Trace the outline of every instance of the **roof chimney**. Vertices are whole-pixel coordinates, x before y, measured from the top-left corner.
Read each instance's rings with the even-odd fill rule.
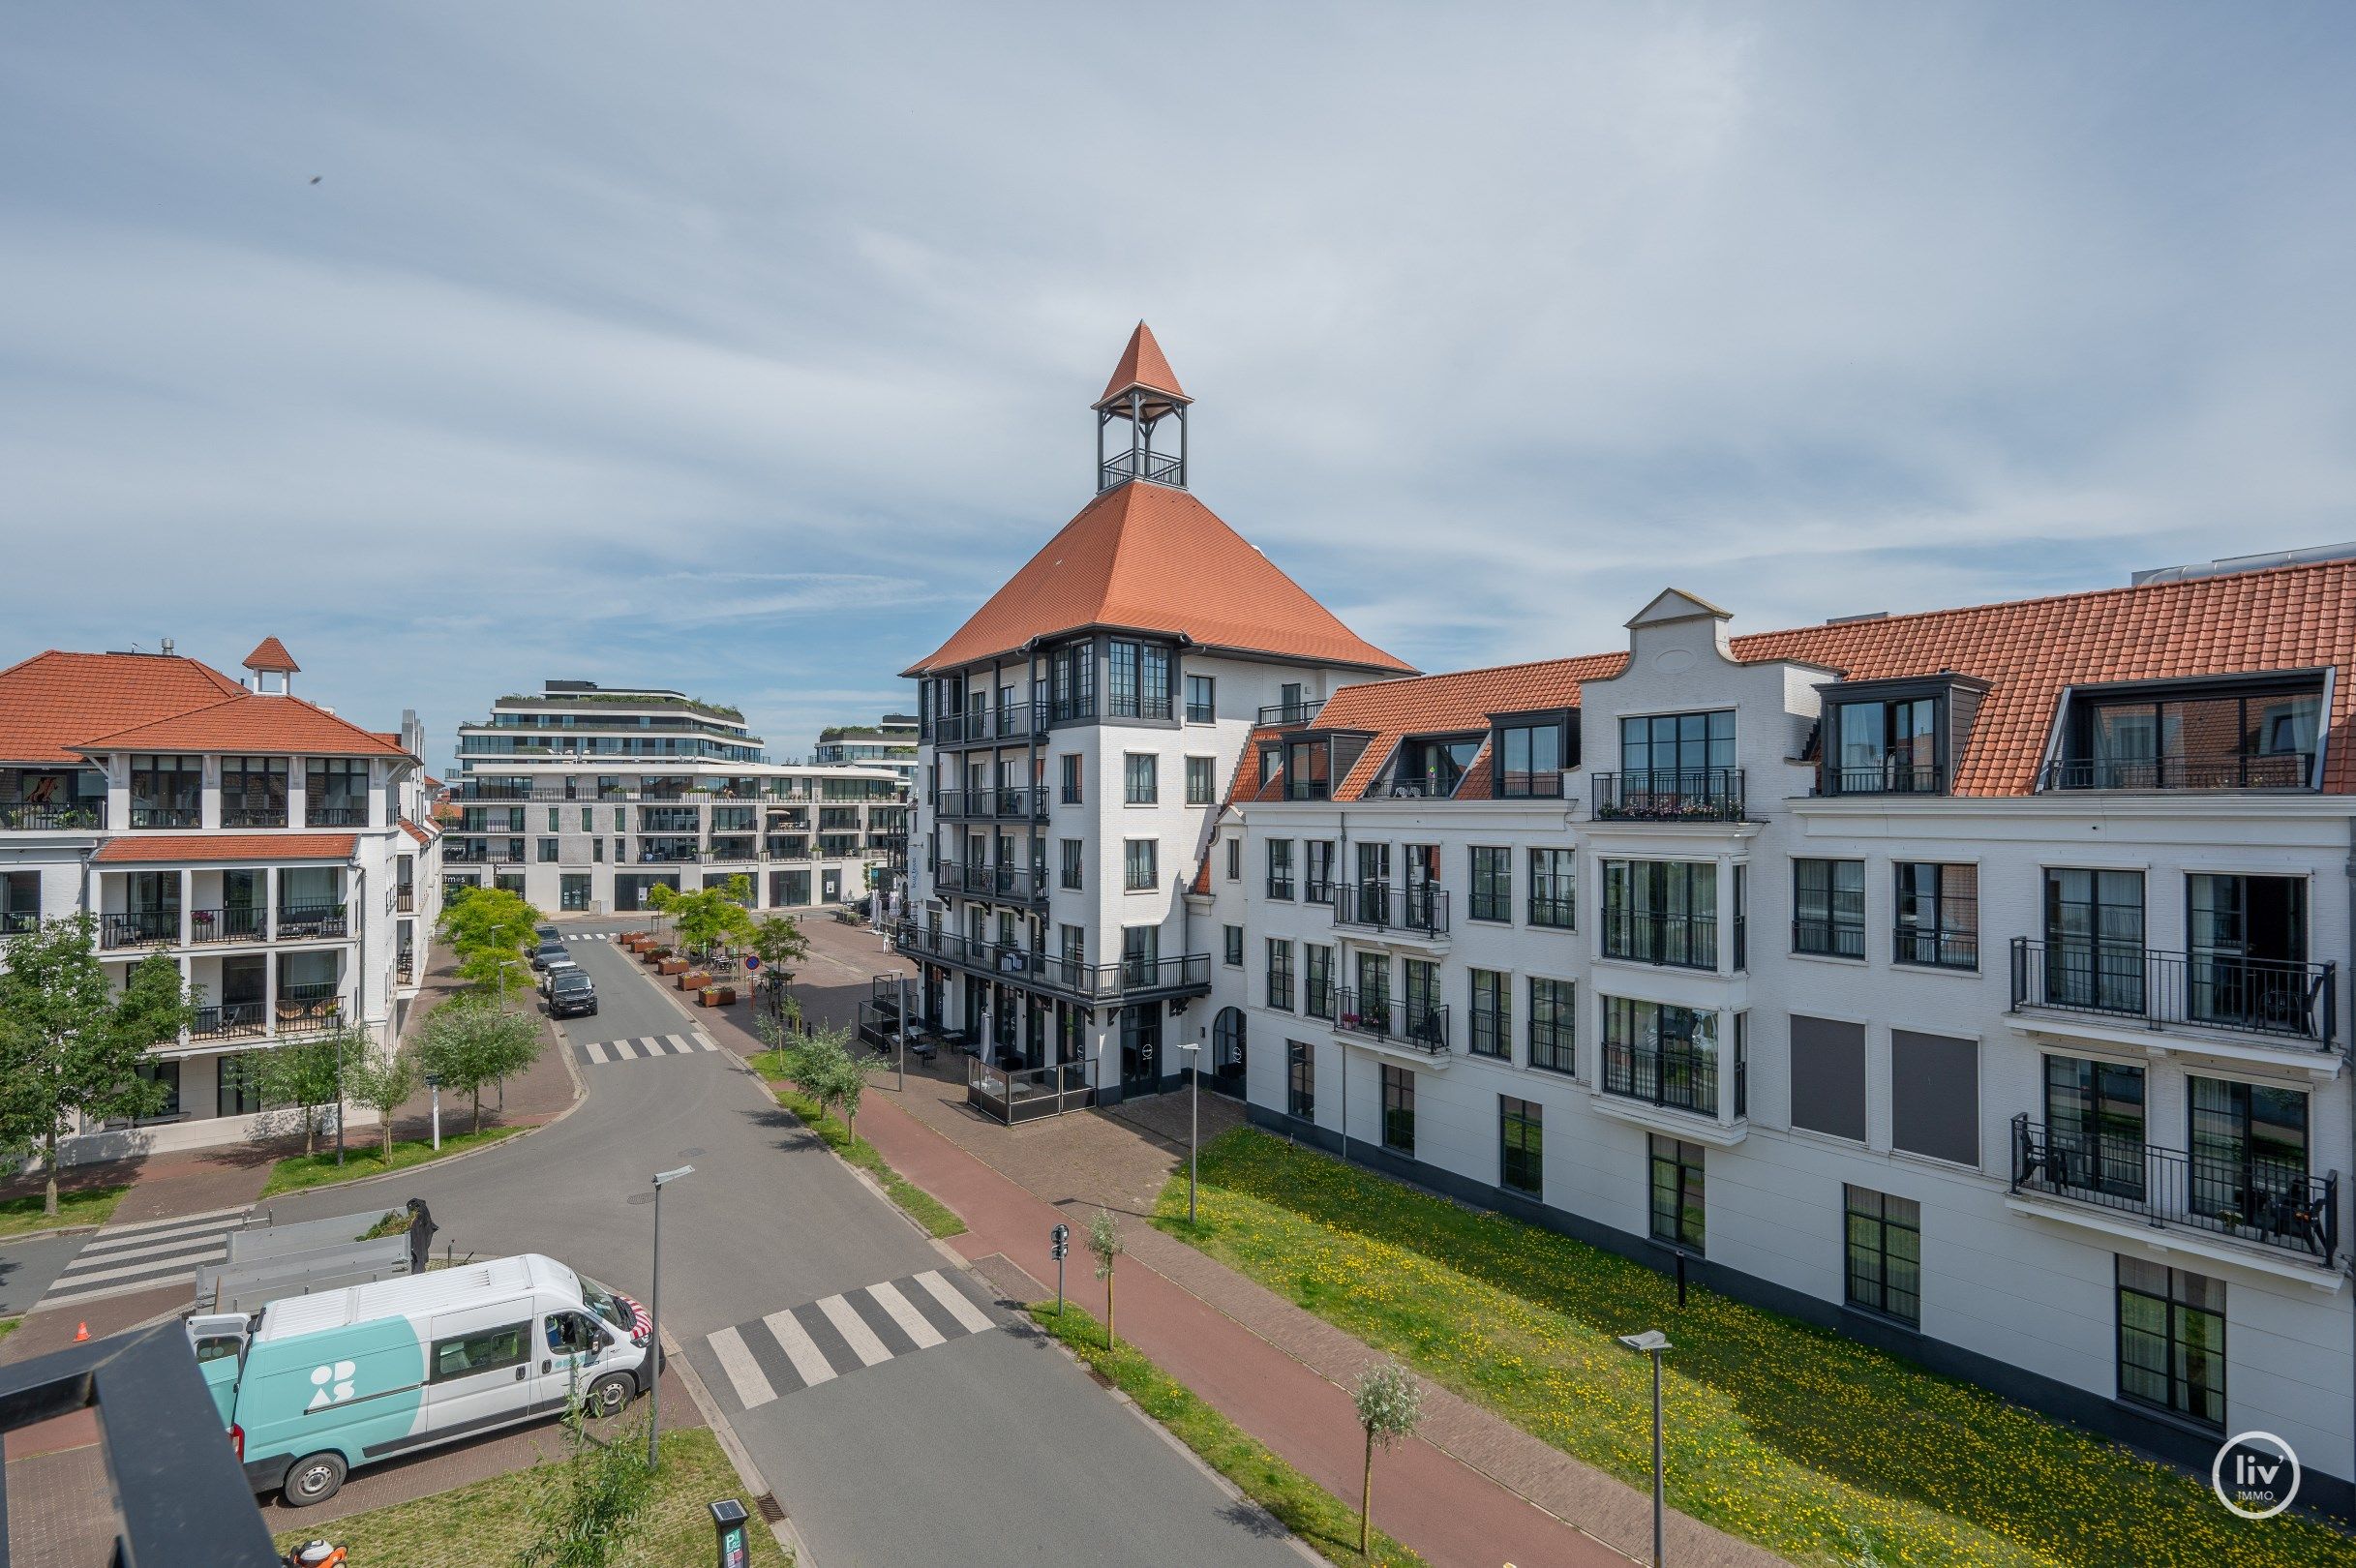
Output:
[[[163,655],[168,657],[174,655],[174,640],[168,637],[164,637],[161,642],[161,651]]]

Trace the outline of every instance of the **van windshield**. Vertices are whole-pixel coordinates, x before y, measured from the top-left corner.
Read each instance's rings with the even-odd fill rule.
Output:
[[[582,1300],[605,1321],[626,1334],[634,1330],[635,1322],[630,1310],[617,1293],[585,1275],[578,1275]]]

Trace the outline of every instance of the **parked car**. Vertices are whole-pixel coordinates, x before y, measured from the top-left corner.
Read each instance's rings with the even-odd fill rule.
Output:
[[[569,956],[550,961],[541,971],[537,989],[545,997],[551,994],[554,982],[559,977],[568,973],[581,973],[578,963]]]
[[[186,1322],[198,1366],[256,1493],[281,1489],[288,1505],[304,1508],[332,1498],[352,1467],[473,1437],[484,1431],[560,1413],[576,1402],[601,1417],[620,1411],[642,1391],[650,1372],[647,1315],[634,1303],[546,1255],[525,1255],[273,1300],[252,1314],[196,1314]]]
[[[575,967],[570,972],[558,974],[552,982],[548,994],[548,1006],[551,1018],[596,1014],[599,1010],[597,997],[591,977]]]
[[[550,963],[558,961],[569,961],[570,948],[560,940],[542,943],[531,955],[531,967],[535,970],[545,969]]]
[[[535,935],[539,945],[561,941],[561,932],[553,924],[543,923],[535,926]]]

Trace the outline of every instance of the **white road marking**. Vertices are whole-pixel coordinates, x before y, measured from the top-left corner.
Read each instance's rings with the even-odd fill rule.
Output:
[[[611,1043],[619,1058],[622,1060],[631,1060],[636,1058],[637,1053],[630,1041],[623,1040],[617,1040]]]
[[[222,1245],[224,1232],[216,1228],[167,1239],[159,1239],[133,1246],[103,1246],[95,1241],[76,1255],[75,1263],[108,1263],[143,1258],[153,1259],[162,1256]]]
[[[596,1065],[604,1065],[609,1060],[601,1042],[587,1042],[585,1047],[592,1063]]]
[[[84,1272],[77,1271],[61,1279],[41,1305],[52,1305],[84,1293],[78,1288],[84,1284],[137,1276],[152,1276],[158,1284],[166,1283],[173,1271],[227,1258],[227,1246],[216,1244],[209,1250],[168,1259],[158,1259],[121,1268]]]
[[[251,1211],[251,1204],[152,1221],[106,1225],[99,1235],[108,1238],[148,1231],[194,1228],[200,1223],[224,1221],[242,1217]]]
[[[699,1031],[694,1036],[696,1043],[701,1050],[707,1052],[715,1052],[718,1048],[713,1040],[708,1036]]]
[[[716,1358],[729,1378],[742,1405],[748,1410],[777,1399],[776,1392],[761,1370],[736,1327],[732,1326],[711,1333],[708,1338]]]
[[[936,1271],[927,1271],[916,1276],[916,1281],[969,1332],[982,1332],[991,1326],[988,1318]]]
[[[762,1319],[806,1385],[814,1386],[833,1378],[836,1373],[815,1342],[791,1312],[782,1311],[766,1316]]]
[[[690,1054],[691,1046],[680,1036],[675,1034],[664,1037],[666,1042],[675,1054]]]
[[[873,1366],[891,1358],[891,1352],[858,1314],[844,1296],[838,1294],[824,1299],[817,1303],[819,1309],[841,1334],[864,1365]]]
[[[638,1042],[646,1055],[651,1057],[663,1054],[657,1040],[652,1037],[641,1037]]]
[[[946,1343],[944,1336],[938,1332],[890,1282],[867,1287],[867,1293],[880,1304],[897,1325],[906,1332],[920,1348]]]

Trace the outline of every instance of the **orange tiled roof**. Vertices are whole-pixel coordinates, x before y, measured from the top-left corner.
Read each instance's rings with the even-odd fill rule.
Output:
[[[83,760],[74,748],[90,735],[139,725],[238,693],[238,682],[196,660],[177,656],[70,652],[53,649],[37,654],[0,672],[0,760],[22,763],[79,765]]]
[[[319,860],[349,860],[354,855],[357,834],[346,833],[135,834],[113,837],[100,847],[93,859],[100,863],[125,863]]]
[[[1315,729],[1369,732],[1373,737],[1348,774],[1335,783],[1333,794],[1338,800],[1357,800],[1405,736],[1487,729],[1489,714],[1577,707],[1581,681],[1614,677],[1626,666],[1624,653],[1541,661],[1344,687],[1328,700],[1316,718]]]
[[[300,668],[279,639],[275,635],[265,637],[246,658],[243,662],[245,668],[259,672],[282,673],[300,673]]]
[[[353,756],[408,756],[399,744],[291,695],[242,693],[225,700],[81,741],[76,749],[87,752],[136,750],[155,751],[286,753]]]
[[[1182,399],[1186,397],[1149,327],[1140,319],[1100,400],[1100,406],[1135,385]]]
[[[1199,645],[1387,672],[1411,673],[1411,667],[1361,639],[1194,497],[1181,490],[1133,480],[1094,498],[934,653],[903,674],[913,677],[1015,652],[1036,639],[1098,625],[1184,636]]]
[[[431,843],[435,835],[430,829],[406,817],[399,818],[399,827],[420,845],[427,845]]]

